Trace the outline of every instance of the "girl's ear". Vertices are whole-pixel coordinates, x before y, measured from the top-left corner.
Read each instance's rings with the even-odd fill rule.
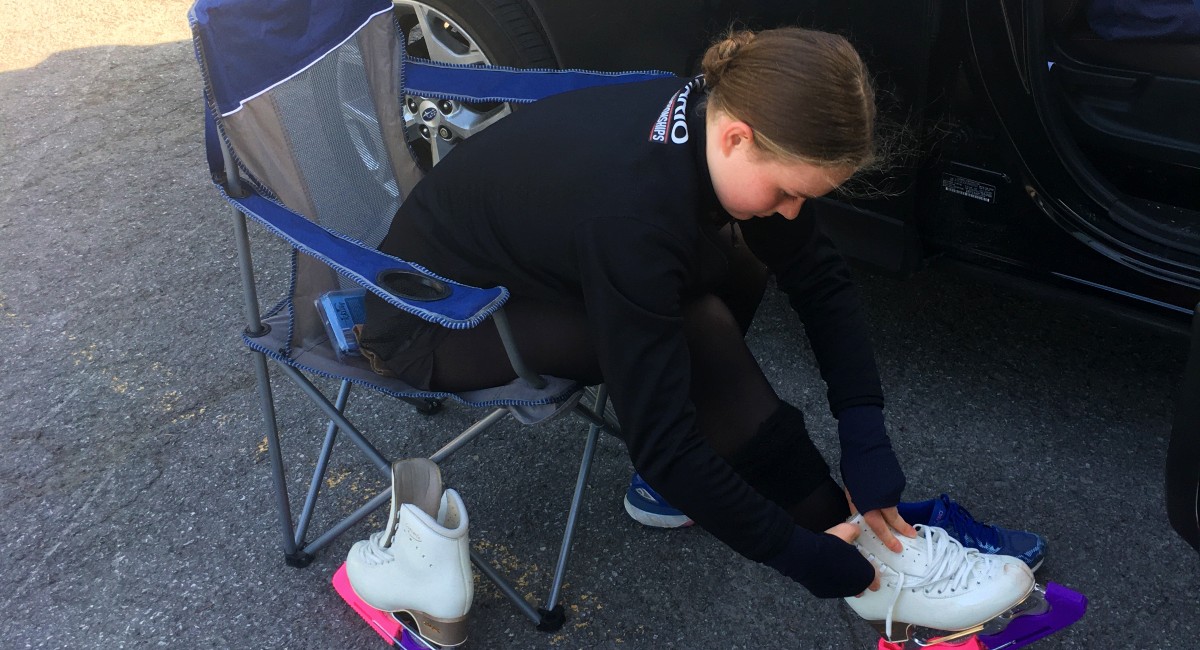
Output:
[[[717,124],[717,137],[719,146],[723,155],[728,156],[736,149],[741,146],[753,146],[754,131],[747,123],[722,115]]]

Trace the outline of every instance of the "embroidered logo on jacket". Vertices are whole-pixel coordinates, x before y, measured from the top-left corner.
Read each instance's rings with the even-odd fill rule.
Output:
[[[688,141],[688,127],[686,118],[688,99],[694,84],[690,83],[672,97],[663,110],[652,128],[649,139],[654,142],[665,143],[669,136],[671,143],[682,144]]]

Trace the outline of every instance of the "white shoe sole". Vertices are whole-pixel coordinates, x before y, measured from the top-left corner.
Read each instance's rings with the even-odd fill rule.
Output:
[[[626,511],[630,517],[639,523],[651,527],[672,529],[690,526],[694,523],[690,518],[683,514],[677,515],[662,515],[648,512],[634,507],[626,496],[624,499],[624,506]]]

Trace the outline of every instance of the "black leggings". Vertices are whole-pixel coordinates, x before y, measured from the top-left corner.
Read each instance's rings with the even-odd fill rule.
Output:
[[[810,441],[800,413],[782,403],[743,340],[766,288],[767,269],[743,246],[733,248],[728,282],[715,293],[702,296],[683,306],[684,329],[691,356],[691,398],[696,408],[699,431],[716,453],[729,461],[751,485],[789,511],[797,523],[813,530],[823,530],[844,520],[849,513],[844,494],[829,475],[828,467]],[[586,314],[576,306],[536,301],[513,296],[505,306],[518,349],[528,366],[538,373],[567,378],[591,385],[604,382],[587,325]],[[516,378],[494,324],[490,320],[477,328],[449,332],[434,352],[431,389],[454,392],[501,385]],[[788,458],[772,458],[768,463],[752,456],[779,455],[781,434],[789,438],[782,446]],[[771,417],[785,408],[795,413],[790,418]],[[784,425],[785,431],[779,426],[764,426],[768,419]]]

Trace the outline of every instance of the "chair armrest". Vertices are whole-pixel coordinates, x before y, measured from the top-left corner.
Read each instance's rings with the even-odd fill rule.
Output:
[[[475,288],[438,276],[419,266],[381,252],[326,228],[252,191],[244,198],[231,197],[222,186],[216,185],[222,194],[236,208],[300,251],[324,262],[337,272],[378,295],[391,305],[429,321],[451,329],[468,329],[476,326],[488,318],[508,300],[509,292],[505,287]],[[409,294],[388,278],[404,278],[415,290]]]

